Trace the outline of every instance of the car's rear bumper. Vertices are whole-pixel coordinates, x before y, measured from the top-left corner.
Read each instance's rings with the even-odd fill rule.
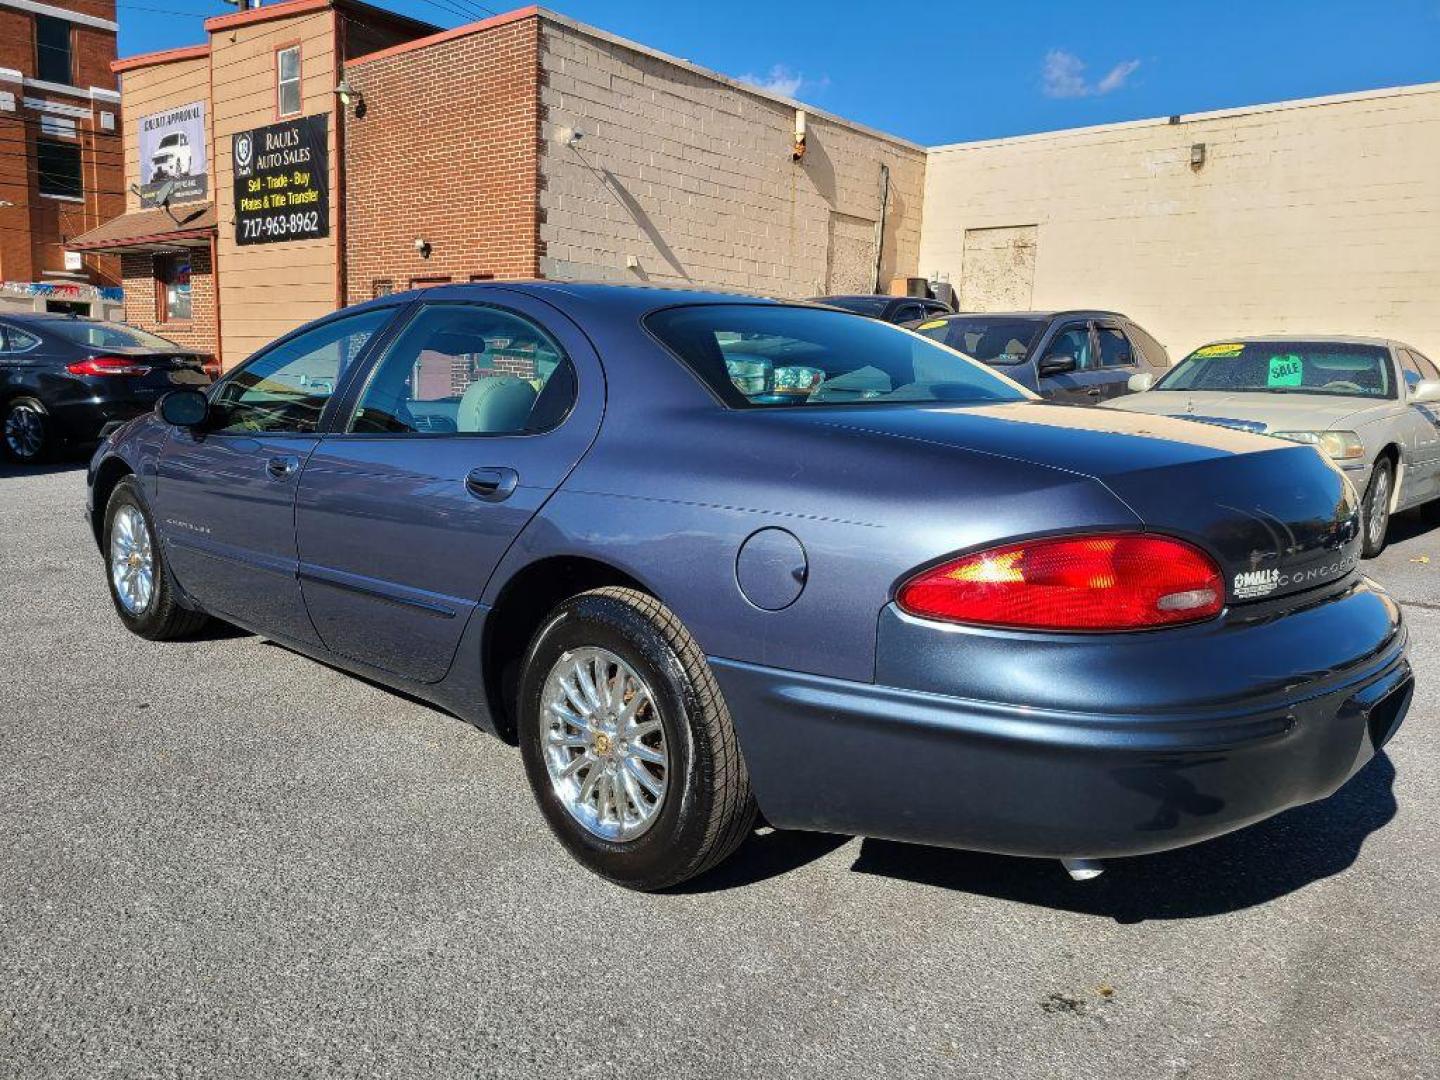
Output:
[[[90,400],[51,405],[48,410],[61,437],[70,443],[82,445],[98,442],[114,430],[138,416],[153,411],[155,398],[151,397],[143,399]]]
[[[1206,840],[1332,793],[1365,764],[1395,731],[1409,707],[1413,682],[1397,608],[1369,585],[1321,605],[1319,615],[1337,633],[1348,619],[1351,660],[1318,672],[1296,654],[1288,679],[1255,640],[1267,626],[1250,627],[1234,641],[1251,652],[1232,657],[1235,668],[1254,670],[1253,692],[1185,707],[1106,709],[1086,687],[1078,687],[1073,707],[1039,707],[797,674],[723,660],[712,661],[730,708],[762,812],[778,827],[833,831],[1028,856],[1097,857],[1143,854]],[[1390,614],[1390,631],[1377,643],[1377,607]]]

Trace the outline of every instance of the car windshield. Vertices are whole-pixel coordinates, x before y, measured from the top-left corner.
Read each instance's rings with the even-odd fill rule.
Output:
[[[77,319],[48,321],[44,325],[44,329],[73,343],[92,348],[107,349],[135,348],[168,351],[183,351],[179,345],[161,337],[121,324]]]
[[[887,297],[834,296],[817,298],[814,302],[841,308],[856,313],[873,317],[882,315],[888,302]]]
[[[1321,341],[1266,341],[1212,343],[1196,350],[1164,376],[1153,389],[1157,391],[1203,391],[1319,394],[1384,398],[1395,396],[1387,348],[1377,345]]]
[[[1019,318],[1012,316],[972,316],[964,315],[943,318],[922,323],[916,331],[985,363],[995,365],[1011,365],[1023,363],[1032,351],[1046,325],[1044,318]]]
[[[946,401],[963,403],[1025,400],[1029,393],[967,358],[905,330],[883,323],[821,309],[775,305],[713,304],[664,309],[648,316],[646,326],[732,409],[856,403],[881,404]]]

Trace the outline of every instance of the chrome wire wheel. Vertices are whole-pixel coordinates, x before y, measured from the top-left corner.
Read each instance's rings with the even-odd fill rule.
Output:
[[[22,403],[14,406],[6,414],[3,434],[7,447],[16,459],[26,460],[36,457],[43,447],[45,434],[45,418],[33,405]]]
[[[150,606],[155,590],[155,564],[153,544],[146,520],[139,509],[131,505],[123,505],[115,513],[112,525],[110,545],[111,582],[117,599],[126,612],[134,616],[142,615]]]
[[[1384,542],[1388,528],[1391,490],[1390,472],[1388,468],[1381,468],[1376,472],[1371,486],[1367,519],[1368,534],[1367,539],[1371,548],[1377,548]]]
[[[670,775],[670,759],[655,697],[645,680],[624,660],[604,648],[585,647],[563,653],[548,673],[541,697],[544,757],[554,793],[570,815],[593,835],[614,842],[631,841],[646,832],[655,821],[664,802]]]

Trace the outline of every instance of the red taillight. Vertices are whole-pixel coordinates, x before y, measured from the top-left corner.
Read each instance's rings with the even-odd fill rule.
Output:
[[[144,375],[150,371],[149,367],[130,358],[103,355],[89,358],[67,365],[66,370],[73,375],[89,376]]]
[[[1201,550],[1180,540],[1143,534],[1106,534],[1037,539],[970,554],[920,573],[902,585],[897,598],[900,608],[917,616],[971,624],[1053,631],[1129,631],[1192,622],[1218,615],[1224,605],[1224,586],[1217,564]]]

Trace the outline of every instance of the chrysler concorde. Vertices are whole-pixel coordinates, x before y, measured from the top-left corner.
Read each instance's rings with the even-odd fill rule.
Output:
[[[146,639],[176,639],[216,616],[327,663],[414,694],[519,744],[531,788],[554,834],[586,867],[629,888],[660,889],[706,871],[737,848],[756,822],[1064,860],[1078,877],[1092,862],[1199,842],[1334,792],[1385,744],[1407,712],[1413,685],[1398,605],[1360,573],[1357,495],[1342,473],[1312,447],[1191,421],[1047,404],[1002,374],[911,331],[833,310],[722,294],[537,282],[443,287],[366,302],[303,327],[256,353],[204,392],[181,388],[104,441],[89,469],[89,514],[119,619]]]

